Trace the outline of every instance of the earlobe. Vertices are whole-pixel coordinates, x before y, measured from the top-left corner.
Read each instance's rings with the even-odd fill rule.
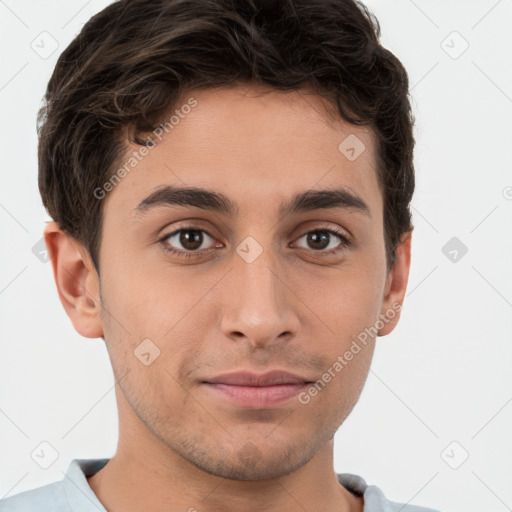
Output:
[[[101,307],[99,293],[99,278],[88,253],[83,244],[61,229],[55,221],[47,223],[44,232],[44,237],[52,265],[54,277],[60,300],[76,331],[84,337],[97,338],[103,336],[100,311]]]
[[[404,299],[408,281],[410,268],[410,257],[411,251],[412,231],[404,234],[400,244],[397,248],[395,262],[387,277],[383,301],[382,304],[380,317],[384,325],[378,332],[378,336],[384,336],[393,331],[397,324],[400,317],[400,312]]]

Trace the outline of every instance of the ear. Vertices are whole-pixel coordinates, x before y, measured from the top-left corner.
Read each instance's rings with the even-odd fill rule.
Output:
[[[99,293],[99,278],[88,252],[80,242],[64,231],[60,229],[57,223],[52,221],[47,224],[44,231],[44,238],[49,255],[60,300],[76,331],[83,336],[89,338],[103,337],[103,331],[100,313],[101,307]]]
[[[403,303],[409,277],[412,230],[402,236],[401,242],[397,248],[395,262],[387,277],[380,318],[384,325],[378,332],[378,336],[384,336],[393,331],[399,321],[401,308]]]

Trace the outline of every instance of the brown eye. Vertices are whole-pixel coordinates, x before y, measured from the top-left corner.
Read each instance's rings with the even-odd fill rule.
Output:
[[[209,248],[210,247],[202,247],[205,242],[209,239],[214,240],[205,230],[193,227],[186,227],[175,231],[165,236],[160,241],[163,245],[164,249],[172,253],[187,256],[194,255],[188,253],[200,253]]]
[[[302,248],[311,249],[318,252],[334,253],[346,247],[349,245],[349,240],[342,233],[335,230],[327,229],[317,230],[311,231],[300,237],[298,240],[305,238],[307,246]]]
[[[195,230],[181,230],[179,237],[179,243],[187,250],[195,250],[199,249],[202,244],[203,240],[203,236],[201,231]]]

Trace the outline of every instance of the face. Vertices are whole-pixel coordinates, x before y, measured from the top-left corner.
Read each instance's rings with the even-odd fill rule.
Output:
[[[140,422],[149,436],[204,471],[227,478],[243,480],[277,478],[303,466],[329,442],[358,399],[369,370],[375,338],[368,335],[357,351],[350,347],[391,308],[386,299],[387,280],[383,224],[383,202],[376,175],[376,154],[372,132],[328,117],[323,100],[304,91],[287,93],[236,86],[230,89],[198,90],[185,96],[171,130],[126,174],[105,199],[100,256],[101,327],[119,387],[120,424]],[[207,381],[227,372],[248,371],[260,374],[275,369],[284,370],[321,385],[304,385],[299,394],[278,400],[236,402]],[[203,189],[222,198],[192,193],[173,194],[166,187]],[[126,159],[141,148],[131,145]],[[302,202],[292,201],[305,192]]]

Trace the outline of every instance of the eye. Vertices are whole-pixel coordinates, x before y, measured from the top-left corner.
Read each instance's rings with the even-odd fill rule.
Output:
[[[215,240],[208,232],[195,226],[186,226],[163,236],[159,241],[163,249],[167,252],[180,257],[186,257],[199,256],[213,249],[212,244],[208,247],[208,239]],[[350,241],[342,232],[335,229],[329,229],[325,228],[310,231],[301,236],[298,240],[305,238],[306,242],[309,246],[304,247],[296,246],[307,249],[313,249],[314,252],[331,255],[339,252],[350,246]]]
[[[191,225],[174,231],[160,239],[163,249],[166,251],[179,256],[188,257],[209,251],[208,248],[201,248],[205,242],[205,238],[208,239],[215,240],[204,230]],[[178,245],[178,249],[175,248],[176,245]]]
[[[306,237],[306,242],[310,247],[304,247],[305,249],[312,248],[317,252],[321,252],[329,254],[334,254],[344,249],[350,245],[350,241],[348,239],[342,232],[335,229],[317,229],[309,232],[301,236],[298,240]],[[338,239],[337,244],[335,238],[333,241],[333,236]],[[330,244],[334,243],[334,245]]]

